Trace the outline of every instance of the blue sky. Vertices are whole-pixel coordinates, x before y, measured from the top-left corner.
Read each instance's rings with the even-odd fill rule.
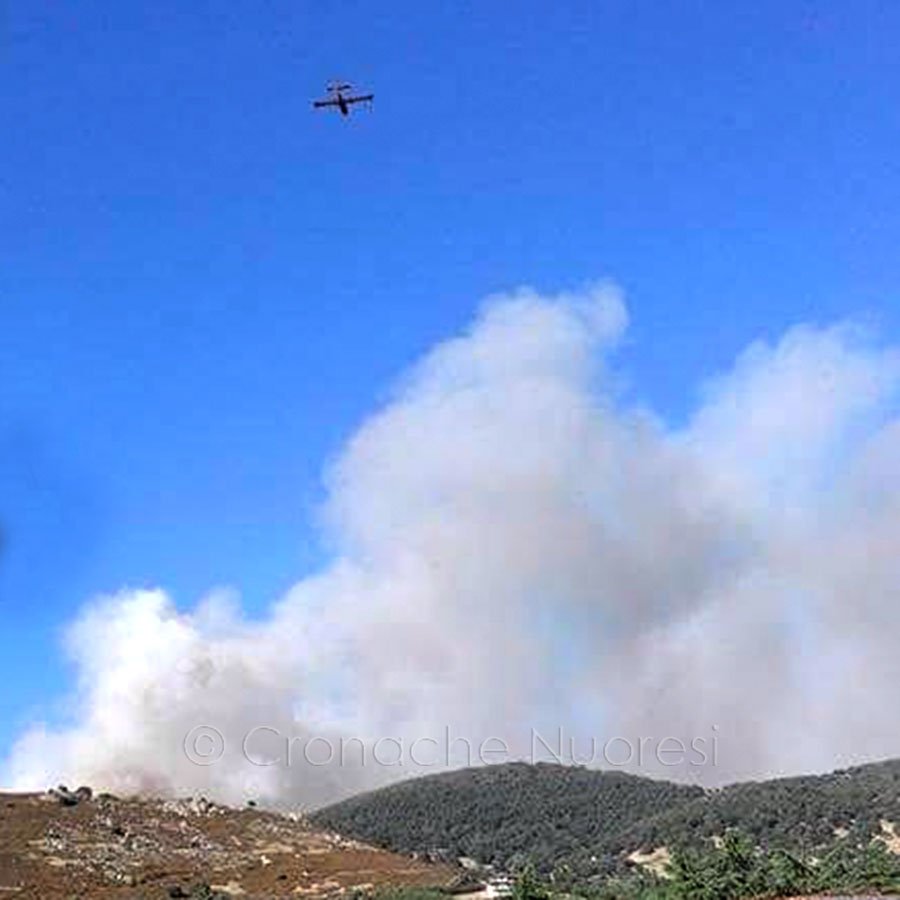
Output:
[[[900,7],[891,2],[756,3],[530,2],[378,3],[367,1],[45,3],[10,0],[4,38],[0,301],[0,516],[8,536],[1,567],[0,752],[33,715],[49,713],[71,676],[56,652],[60,631],[89,597],[126,586],[161,585],[187,608],[212,587],[230,584],[256,612],[323,558],[314,523],[322,467],[407,366],[435,343],[465,327],[483,296],[525,283],[549,292],[611,277],[627,291],[632,324],[619,359],[633,394],[676,422],[691,409],[699,380],[725,367],[755,337],[777,335],[792,323],[863,317],[891,338],[900,332],[900,190],[898,109]],[[310,100],[335,76],[376,92],[375,105],[348,120],[311,111]]]

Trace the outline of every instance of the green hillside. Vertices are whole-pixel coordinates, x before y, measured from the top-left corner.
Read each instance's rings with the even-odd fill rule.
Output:
[[[837,832],[850,831],[861,836],[873,836],[879,833],[881,819],[900,825],[900,760],[892,760],[816,776],[806,776],[737,784],[709,793],[678,808],[666,810],[621,831],[618,839],[623,847],[687,843],[697,844],[699,839],[722,835],[729,828],[739,829],[762,846],[782,847],[802,851],[829,845]]]
[[[551,764],[514,763],[448,772],[407,781],[349,799],[322,810],[313,817],[316,823],[367,841],[403,852],[444,851],[449,857],[466,856],[507,869],[528,858],[544,873],[589,847],[602,857],[608,855],[607,848],[616,846],[620,832],[663,810],[672,810],[705,796],[700,788],[643,778],[619,772],[603,772]],[[615,861],[597,858],[592,867],[606,869]]]
[[[805,855],[830,848],[847,831],[851,840],[865,841],[881,832],[881,819],[900,824],[900,761],[894,760],[827,774],[740,784],[712,791],[624,774],[557,765],[516,763],[455,771],[411,780],[346,800],[314,814],[315,823],[400,852],[438,852],[449,857],[466,856],[503,869],[515,869],[530,861],[542,875],[565,870],[579,879],[595,880],[630,869],[629,854],[665,846],[671,849],[708,848],[731,829],[740,830],[757,848],[786,850]]]

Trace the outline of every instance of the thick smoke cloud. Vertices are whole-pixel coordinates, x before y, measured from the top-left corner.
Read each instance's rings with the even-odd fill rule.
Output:
[[[602,286],[548,299],[528,290],[489,300],[468,332],[435,348],[397,387],[391,401],[362,425],[326,474],[330,493],[323,519],[336,552],[331,566],[298,584],[260,621],[245,621],[232,597],[213,596],[185,614],[161,591],[128,592],[95,601],[69,630],[67,647],[79,674],[71,727],[31,730],[13,748],[4,776],[18,787],[41,787],[56,779],[164,793],[202,790],[231,801],[254,795],[275,803],[318,803],[409,773],[415,762],[467,762],[461,740],[446,754],[447,733],[474,746],[488,736],[504,740],[511,757],[530,758],[536,733],[552,746],[564,729],[564,755],[590,756],[594,738],[598,765],[623,760],[623,741],[605,763],[599,751],[615,735],[652,750],[663,737],[707,741],[707,764],[646,753],[632,771],[719,783],[740,777],[831,768],[849,761],[900,753],[893,698],[900,673],[900,554],[900,420],[895,418],[900,357],[850,326],[792,329],[774,344],[754,343],[725,374],[707,384],[689,424],[675,430],[648,410],[627,406],[617,394],[613,354],[627,327],[626,307],[614,288]],[[396,739],[381,750],[381,763],[403,757],[402,768],[347,755],[343,764],[317,765],[342,736]],[[184,736],[202,724],[219,729],[226,749],[215,765],[198,765],[185,751]],[[426,735],[439,740],[409,759],[410,743]],[[284,738],[298,738],[290,766],[285,758]],[[202,753],[215,751],[211,740],[190,745]]]

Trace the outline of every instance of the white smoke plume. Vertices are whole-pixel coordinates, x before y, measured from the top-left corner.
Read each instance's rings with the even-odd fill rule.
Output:
[[[601,286],[547,299],[528,289],[489,300],[467,334],[439,345],[399,384],[390,402],[361,426],[329,471],[325,521],[336,556],[324,571],[297,584],[261,621],[245,621],[234,599],[216,595],[185,613],[161,590],[125,592],[93,602],[69,630],[67,648],[80,676],[69,727],[32,729],[14,745],[1,779],[20,788],[40,788],[61,779],[124,791],[205,792],[232,802],[251,795],[273,803],[320,803],[410,772],[413,765],[389,766],[416,737],[457,738],[450,763],[466,762],[461,740],[503,739],[511,757],[528,758],[536,732],[553,745],[561,727],[581,759],[616,735],[630,742],[716,738],[716,758],[703,765],[631,759],[631,770],[718,783],[741,777],[814,770],[900,753],[894,694],[900,679],[900,420],[896,417],[900,356],[849,325],[793,328],[775,344],[753,344],[728,372],[709,382],[688,425],[675,429],[647,410],[626,405],[617,390],[613,354],[627,327],[626,307],[614,287]],[[317,765],[341,736],[395,739],[376,762],[348,753],[343,764]],[[417,754],[430,768],[447,748],[430,745]],[[286,760],[284,739],[294,737],[308,756]],[[218,729],[221,748],[207,734],[185,750],[200,725]],[[223,754],[212,765],[199,765],[191,752]]]

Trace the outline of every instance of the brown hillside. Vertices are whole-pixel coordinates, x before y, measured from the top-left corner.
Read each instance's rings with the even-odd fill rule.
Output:
[[[147,898],[189,897],[200,898],[239,896],[247,898],[332,897],[361,886],[408,885],[439,885],[448,882],[455,874],[449,868],[417,862],[315,829],[300,819],[252,809],[229,809],[200,800],[168,801],[77,796],[64,791],[45,794],[0,794],[0,898]]]

